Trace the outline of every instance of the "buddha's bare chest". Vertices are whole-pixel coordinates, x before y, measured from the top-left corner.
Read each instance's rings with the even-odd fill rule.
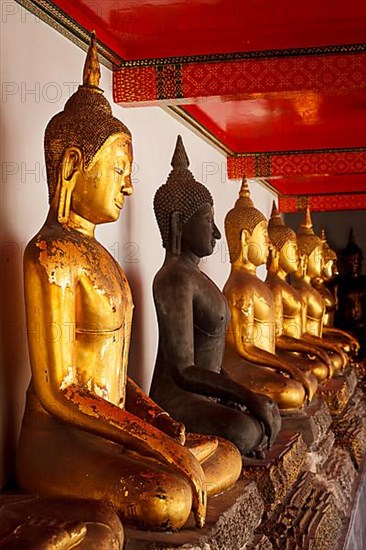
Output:
[[[200,329],[206,333],[212,335],[220,335],[224,336],[228,322],[230,318],[230,312],[226,300],[221,292],[215,284],[203,273],[201,272],[195,274],[196,279],[195,284],[196,289],[194,293],[193,306],[194,323],[197,329]]]

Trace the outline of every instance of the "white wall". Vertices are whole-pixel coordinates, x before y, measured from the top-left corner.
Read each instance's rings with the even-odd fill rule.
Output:
[[[50,118],[62,109],[69,95],[80,82],[85,53],[54,30],[14,3],[12,14],[3,18],[1,41],[2,94],[1,110],[2,174],[1,192],[2,280],[3,299],[2,304],[3,321],[2,408],[5,413],[1,424],[7,459],[12,456],[24,405],[24,396],[30,373],[27,351],[24,312],[22,270],[22,249],[42,224],[47,212],[47,187],[44,175],[43,140],[44,130]],[[128,109],[114,106],[114,112],[131,130],[133,137],[135,164],[133,175],[135,194],[127,201],[119,222],[99,228],[97,236],[121,263],[126,272],[134,294],[135,312],[130,363],[131,374],[148,391],[154,365],[157,342],[157,326],[152,298],[151,286],[154,275],[162,263],[164,255],[152,207],[153,196],[157,188],[166,181],[177,135],[181,133],[191,162],[191,169],[196,178],[206,184],[214,196],[217,223],[223,234],[223,218],[237,198],[239,182],[227,182],[225,157],[158,107]],[[221,288],[229,272],[228,256],[224,240],[219,242],[216,253],[202,265],[205,270]],[[273,195],[258,184],[250,182],[255,204],[267,216],[270,212]],[[108,69],[102,68],[101,86],[110,101],[112,76]]]

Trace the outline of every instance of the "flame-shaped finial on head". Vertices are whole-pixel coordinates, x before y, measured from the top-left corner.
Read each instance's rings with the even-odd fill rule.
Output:
[[[349,243],[355,243],[355,239],[354,234],[353,227],[350,227],[349,236]]]
[[[345,248],[340,252],[343,257],[346,256],[359,255],[362,259],[363,257],[363,252],[361,248],[357,245],[354,234],[353,228],[351,227],[350,229],[348,242]]]
[[[314,233],[310,210],[309,206],[306,206],[304,211],[303,212],[303,217],[300,226],[299,233],[313,235]]]
[[[327,243],[327,240],[325,228],[324,227],[321,229],[321,233],[320,237],[323,243]]]
[[[94,29],[91,34],[91,38],[84,66],[83,75],[83,86],[99,88],[99,84],[101,76],[100,66],[98,56],[97,50],[96,35]]]
[[[306,206],[303,212],[303,217],[297,235],[297,239],[298,247],[300,255],[304,254],[308,256],[318,247],[322,250],[323,244],[321,238],[316,235],[313,228],[309,206]]]
[[[188,169],[190,162],[184,146],[183,141],[181,135],[178,135],[176,144],[173,156],[171,161],[171,165],[174,170],[184,170]]]
[[[275,200],[273,200],[272,207],[271,216],[270,214],[271,219],[277,218],[280,219],[280,216],[279,211],[276,204]]]
[[[243,175],[239,196],[243,198],[250,198],[250,192],[245,175]]]

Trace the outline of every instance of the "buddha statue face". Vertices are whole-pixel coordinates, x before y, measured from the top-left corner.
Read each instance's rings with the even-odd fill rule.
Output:
[[[284,272],[288,274],[293,273],[297,271],[299,267],[299,260],[298,249],[296,240],[290,239],[285,242],[285,243],[282,247],[279,254],[279,266]]]
[[[307,266],[307,273],[311,278],[320,277],[322,273],[323,263],[322,246],[320,245],[314,248],[308,257]]]
[[[336,268],[336,262],[332,259],[331,259],[326,262],[324,262],[322,273],[323,279],[328,280],[329,280],[334,276]]]
[[[187,250],[191,251],[199,258],[201,258],[212,254],[216,243],[216,240],[221,238],[220,232],[214,222],[214,214],[212,206],[207,203],[200,207],[198,211],[190,217],[188,221],[184,225],[182,229],[181,244],[182,251]]]
[[[262,219],[255,227],[251,234],[246,230],[242,230],[242,248],[243,258],[247,259],[251,264],[257,267],[266,263],[269,252],[269,243],[267,225],[266,221]]]
[[[72,190],[70,210],[94,224],[98,224],[110,222],[117,220],[124,203],[124,196],[132,194],[132,187],[131,183],[132,149],[130,137],[124,134],[116,134],[109,137],[96,154],[87,168],[83,170],[83,154],[76,148],[71,148],[65,154],[62,165],[62,185],[66,185],[64,181],[71,182]]]
[[[342,257],[342,268],[344,275],[354,278],[359,276],[361,272],[362,261],[363,259],[361,254],[349,254],[349,255]]]

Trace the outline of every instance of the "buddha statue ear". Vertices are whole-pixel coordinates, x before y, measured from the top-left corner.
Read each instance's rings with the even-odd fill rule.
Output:
[[[65,223],[68,221],[71,203],[72,193],[76,183],[75,174],[79,171],[82,164],[82,156],[81,151],[77,148],[73,147],[66,150],[63,157],[60,170],[61,183],[57,217],[59,223]]]
[[[182,213],[178,211],[172,211],[170,218],[170,240],[169,244],[170,250],[174,255],[179,256],[181,253],[181,245],[183,225],[182,220]]]
[[[241,253],[243,262],[246,263],[248,260],[248,251],[249,233],[246,229],[242,229],[240,234],[241,246]]]
[[[276,247],[272,244],[270,244],[269,249],[269,251],[267,263],[267,268],[270,266],[275,273],[278,273],[279,269],[279,260],[280,254]]]
[[[308,258],[306,254],[302,254],[300,257],[299,265],[299,269],[301,277],[304,277],[306,274],[307,270]]]

